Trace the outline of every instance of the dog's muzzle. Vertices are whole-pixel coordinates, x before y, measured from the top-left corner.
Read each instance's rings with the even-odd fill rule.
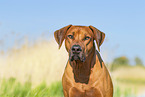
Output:
[[[73,45],[70,51],[70,56],[69,54],[70,58],[71,61],[75,60],[79,60],[83,62],[85,61],[85,56],[82,49],[80,45]]]

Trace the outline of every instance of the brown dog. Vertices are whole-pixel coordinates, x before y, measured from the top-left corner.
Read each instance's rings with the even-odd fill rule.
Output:
[[[59,49],[60,48],[64,39],[65,39],[65,45],[66,49],[69,54],[69,59],[63,75],[62,81],[63,87],[64,96],[67,97],[113,97],[113,88],[112,81],[110,77],[109,73],[101,58],[99,53],[96,50],[94,41],[95,39],[98,47],[99,52],[100,51],[99,47],[100,47],[104,40],[105,36],[105,34],[96,28],[92,26],[86,27],[88,26],[77,26],[69,25],[65,27],[60,29],[60,30],[55,31],[54,34],[56,40],[59,45]]]

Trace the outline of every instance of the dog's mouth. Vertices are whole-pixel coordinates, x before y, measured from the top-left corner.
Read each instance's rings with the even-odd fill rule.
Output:
[[[84,51],[80,45],[76,44],[74,44],[71,48],[69,52],[69,57],[70,61],[75,61],[73,60],[78,61],[80,60],[81,62],[85,62],[85,58],[86,59]]]
[[[70,52],[69,55],[70,62],[71,61],[75,61],[73,60],[77,61],[80,60],[81,62],[85,62],[86,58],[84,53],[76,54],[74,54]]]

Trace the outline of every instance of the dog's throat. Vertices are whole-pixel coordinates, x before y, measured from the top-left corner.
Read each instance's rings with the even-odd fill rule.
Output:
[[[72,60],[69,61],[71,66],[72,67],[74,76],[75,82],[88,84],[89,81],[92,68],[94,67],[95,61],[92,61],[96,59],[95,52],[91,52],[89,55],[88,57],[87,55],[85,62],[83,62],[80,60],[76,60],[70,61]]]
[[[87,65],[83,62],[79,62],[77,60],[75,66],[73,63],[74,68],[73,66],[74,78],[76,82],[78,82],[87,84],[89,80],[90,75],[90,71],[89,66],[84,66]],[[89,65],[89,64],[88,63],[88,65]]]
[[[74,76],[75,82],[79,83],[83,83],[88,84],[90,75],[91,69],[90,63],[88,61],[82,62],[79,60],[75,61],[75,60],[71,62],[71,65],[73,69]]]

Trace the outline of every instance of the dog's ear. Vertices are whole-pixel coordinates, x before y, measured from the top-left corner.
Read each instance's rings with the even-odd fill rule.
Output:
[[[67,26],[66,26],[54,32],[54,35],[55,39],[59,46],[59,50],[61,46],[65,37],[67,30],[73,25],[69,25]]]
[[[98,47],[98,51],[100,52],[100,47],[103,42],[105,38],[105,33],[102,32],[96,28],[90,25],[89,27],[92,31],[94,34],[94,41],[95,39]]]

